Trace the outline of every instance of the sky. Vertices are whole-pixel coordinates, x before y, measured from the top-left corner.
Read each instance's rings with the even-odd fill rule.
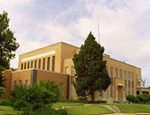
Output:
[[[11,60],[11,67],[16,68],[18,67],[18,61],[19,55],[36,49],[62,41],[79,47],[83,44],[89,33],[91,31],[98,41],[98,21],[99,23],[99,31],[100,35],[99,40],[100,44],[106,49],[104,53],[110,55],[110,57],[121,61],[124,61],[129,64],[134,65],[141,68],[142,72],[142,78],[146,80],[146,86],[150,86],[150,72],[149,74],[150,66],[150,17],[150,0],[0,0],[0,14],[6,11],[10,20],[9,24],[9,28],[14,32],[14,35],[20,44],[19,48],[16,52],[16,58]]]

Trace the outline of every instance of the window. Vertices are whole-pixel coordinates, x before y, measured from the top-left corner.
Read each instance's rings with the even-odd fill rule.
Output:
[[[60,85],[60,90],[63,97],[64,95],[64,84],[62,82]]]
[[[28,70],[29,68],[30,62],[28,62]]]
[[[48,57],[47,60],[47,69],[49,72],[50,68],[50,57]]]
[[[130,95],[130,72],[128,72],[128,95]]]
[[[19,86],[23,85],[22,84],[22,80],[19,80]]]
[[[132,72],[131,75],[132,81],[134,81],[134,77]]]
[[[130,72],[128,72],[128,80],[130,80]]]
[[[71,84],[71,96],[74,96],[74,86],[75,85]]]
[[[37,68],[37,60],[35,60],[35,66],[33,67]]]
[[[110,96],[113,97],[113,77],[111,77],[111,85],[110,89],[111,87],[111,92]]]
[[[105,93],[105,97],[108,98],[108,89],[106,89]]]
[[[122,80],[122,70],[120,68],[120,77]]]
[[[38,69],[42,68],[41,67],[41,59],[39,59],[39,64]]]
[[[110,72],[111,82],[111,86],[110,89],[111,87],[110,96],[113,97],[113,67],[110,67]]]
[[[25,80],[25,87],[28,86],[28,80]]]
[[[24,65],[24,69],[26,69],[26,62]]]
[[[113,67],[111,67],[110,70],[110,77],[113,77]]]
[[[124,78],[126,81],[126,71],[124,71]]]
[[[31,61],[31,68],[33,68],[33,61]]]
[[[68,74],[68,67],[65,67],[65,74]]]
[[[100,90],[100,97],[103,97],[103,92],[104,91]]]
[[[21,65],[21,70],[23,70],[23,62]]]
[[[16,81],[14,81],[14,90],[16,87]]]
[[[45,70],[45,58],[43,58],[43,70]]]
[[[52,71],[55,71],[55,56],[53,56],[52,59]]]
[[[74,66],[71,66],[71,76],[74,76]]]
[[[118,76],[118,68],[116,68],[116,79]]]

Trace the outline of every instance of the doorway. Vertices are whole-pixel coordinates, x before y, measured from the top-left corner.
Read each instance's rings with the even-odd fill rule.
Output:
[[[118,102],[123,102],[123,86],[118,86]]]

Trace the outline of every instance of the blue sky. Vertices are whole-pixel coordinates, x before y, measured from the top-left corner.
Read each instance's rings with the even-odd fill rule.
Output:
[[[142,76],[146,81],[146,86],[150,86],[150,83],[147,81],[150,81],[150,72],[149,74],[150,66],[150,50],[149,46],[150,40],[150,0],[41,0],[4,0],[0,0],[0,14],[4,10],[8,12],[8,15],[10,19],[10,29],[15,32],[15,36],[20,44],[20,46],[16,53],[16,59],[11,60],[11,67],[17,68],[18,64],[18,58],[20,54],[39,48],[62,41],[75,45],[80,47],[91,30],[93,34],[97,39],[98,33],[98,17],[99,15],[100,33],[100,41],[101,45],[105,47],[105,53],[110,55],[111,57],[139,67],[142,69]]]

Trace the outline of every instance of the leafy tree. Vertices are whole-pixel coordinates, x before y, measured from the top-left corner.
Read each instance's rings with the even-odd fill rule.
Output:
[[[47,81],[43,81],[38,85],[34,85],[33,87],[21,86],[17,86],[10,94],[11,96],[9,101],[11,106],[18,110],[22,110],[26,113],[28,114],[29,112],[30,114],[34,111],[38,109],[42,109],[43,111],[43,108],[50,108],[52,104],[58,101],[59,101],[60,97],[60,92],[57,84],[52,81],[53,82]]]
[[[5,87],[4,81],[5,83],[6,79],[4,77],[2,72],[6,69],[9,69],[10,61],[11,58],[12,60],[15,56],[15,53],[14,53],[17,49],[19,46],[18,42],[17,44],[16,42],[16,38],[14,36],[14,32],[12,32],[9,28],[9,18],[6,16],[8,16],[7,12],[4,11],[3,14],[0,14],[0,85],[1,87]]]
[[[149,87],[146,88],[149,89],[150,89],[150,85]]]
[[[14,107],[14,109],[21,110],[23,110],[25,106],[26,106],[30,103],[27,102],[28,96],[27,95],[28,87],[25,87],[21,85],[22,86],[16,86],[16,88],[11,91],[10,96],[12,97],[9,98],[10,106]]]
[[[0,97],[5,93],[5,89],[2,87],[0,87]]]
[[[76,74],[76,80],[74,83],[75,88],[78,96],[81,96],[86,98],[87,95],[91,95],[91,100],[94,101],[95,101],[95,91],[99,90],[106,90],[110,84],[111,83],[111,79],[109,78],[108,73],[106,69],[106,61],[103,60],[104,47],[101,47],[101,45],[95,41],[95,37],[93,36],[91,32],[90,32],[87,38],[84,43],[85,44],[81,46],[81,49],[79,53],[74,55],[73,61],[75,66]]]
[[[43,110],[43,106],[47,106],[49,108],[53,105],[51,104],[58,102],[60,100],[61,94],[57,84],[53,81],[51,83],[48,79],[48,81],[41,81],[39,85],[43,90],[43,95],[42,99],[43,101],[42,108]]]

